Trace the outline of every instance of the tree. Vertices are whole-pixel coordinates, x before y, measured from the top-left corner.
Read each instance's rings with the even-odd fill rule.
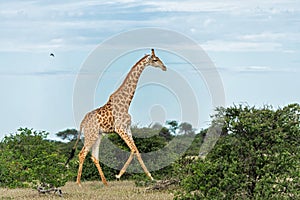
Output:
[[[78,131],[75,129],[66,129],[66,130],[58,132],[57,134],[56,132],[56,136],[64,140],[67,139],[68,141],[72,141],[76,140],[78,135]]]
[[[170,120],[172,121],[167,121],[167,125],[170,127],[168,127],[169,131],[175,135],[177,134],[177,130],[179,127],[178,122],[174,120]]]
[[[195,130],[192,126],[192,125],[186,122],[182,122],[179,126],[178,129],[179,127],[179,133],[188,134],[194,134],[195,132]]]
[[[186,169],[186,174],[183,175],[181,183],[183,190],[177,197],[177,199],[193,199],[197,198],[208,199],[300,199],[300,146],[300,106],[297,104],[292,104],[276,110],[269,106],[258,109],[254,107],[244,106],[234,106],[225,109],[224,113],[223,130],[227,134],[223,133],[212,150],[207,156],[205,160],[198,160],[189,165]]]

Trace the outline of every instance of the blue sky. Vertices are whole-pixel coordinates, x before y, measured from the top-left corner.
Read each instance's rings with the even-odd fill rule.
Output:
[[[215,65],[222,79],[226,98],[226,105],[245,103],[252,105],[261,106],[265,104],[271,104],[276,107],[300,101],[299,87],[300,83],[300,2],[296,0],[249,0],[239,1],[235,0],[227,1],[221,0],[201,1],[195,0],[183,1],[175,0],[147,1],[127,0],[105,1],[20,1],[12,0],[0,3],[0,89],[1,93],[0,114],[0,139],[4,134],[13,133],[20,127],[27,127],[51,132],[52,137],[58,131],[77,126],[74,120],[73,111],[73,93],[75,81],[82,64],[88,56],[100,43],[113,36],[133,29],[149,27],[163,28],[176,31],[193,39],[203,48]],[[102,105],[108,97],[109,92],[104,92],[102,96],[100,83],[95,96],[100,100],[95,102],[95,107]],[[140,116],[137,107],[131,111],[135,123],[147,124]],[[202,124],[209,123],[209,115],[214,109],[209,105],[202,120]],[[137,60],[133,55],[132,60],[128,60],[124,69],[124,74]],[[110,77],[125,76],[112,69]],[[169,68],[175,67],[169,57],[165,60]],[[136,96],[136,102],[145,100],[140,96]],[[176,118],[176,114],[170,113],[167,118]],[[204,108],[208,99],[200,103]],[[117,77],[114,86],[121,81]],[[48,55],[53,52],[54,58]],[[150,99],[147,105],[151,106]]]

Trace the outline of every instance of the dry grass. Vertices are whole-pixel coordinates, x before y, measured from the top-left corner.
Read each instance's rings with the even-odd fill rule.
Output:
[[[61,188],[63,193],[63,197],[59,197],[58,195],[50,194],[38,194],[37,190],[29,189],[10,189],[0,188],[0,199],[20,199],[24,200],[41,199],[70,199],[74,200],[89,199],[103,199],[108,200],[112,199],[121,200],[133,199],[154,200],[164,200],[173,199],[173,195],[167,191],[160,192],[156,191],[148,191],[144,188],[138,187],[135,186],[134,182],[130,181],[116,181],[110,182],[108,187],[104,186],[99,180],[94,182],[83,182],[81,188],[73,182],[68,182],[65,186]]]

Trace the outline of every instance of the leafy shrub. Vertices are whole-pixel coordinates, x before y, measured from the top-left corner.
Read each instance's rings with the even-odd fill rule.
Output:
[[[54,142],[47,141],[46,138],[48,133],[41,131],[35,131],[25,128],[20,128],[15,135],[6,136],[0,144],[0,187],[31,187],[41,183],[46,183],[56,187],[63,186],[68,181],[71,176],[71,172],[65,168],[64,163],[66,161],[66,157],[60,152]]]
[[[189,164],[184,168],[181,180],[181,186],[182,190],[178,192],[176,199],[299,199],[300,197],[300,135],[300,106],[297,104],[292,104],[281,109],[275,110],[267,106],[261,109],[257,109],[253,107],[234,106],[221,111],[224,122],[223,132],[213,149],[207,156],[205,160],[200,159]]]

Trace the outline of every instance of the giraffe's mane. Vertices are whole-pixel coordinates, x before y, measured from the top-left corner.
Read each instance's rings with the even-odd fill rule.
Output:
[[[132,67],[124,80],[125,81],[131,73],[136,66],[144,59],[150,55],[148,54],[147,54],[140,59],[140,60],[135,63],[133,67]]]
[[[126,77],[123,81],[121,85],[119,87],[113,94],[117,93],[124,85],[126,81],[136,66],[144,59],[149,56],[151,56],[149,54],[145,54],[145,56],[143,56],[140,60],[136,62],[132,68],[131,68]]]

